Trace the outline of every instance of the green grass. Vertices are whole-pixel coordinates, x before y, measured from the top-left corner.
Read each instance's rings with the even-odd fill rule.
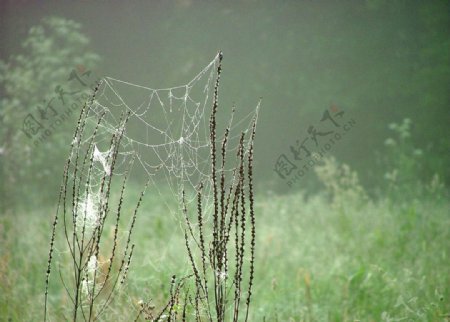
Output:
[[[334,208],[320,195],[305,200],[301,192],[287,196],[257,195],[257,241],[256,274],[250,321],[300,321],[445,321],[450,311],[450,215],[450,202],[445,198],[413,200],[407,203],[394,202],[387,199],[368,203],[358,207]],[[40,321],[43,315],[44,274],[46,267],[51,222],[54,214],[54,207],[0,215],[0,321]],[[138,301],[152,299],[157,308],[167,297],[171,275],[184,276],[189,270],[183,237],[177,221],[166,209],[158,196],[148,193],[139,215],[133,239],[136,246],[127,286],[104,317],[104,321],[128,321],[136,316]],[[60,288],[58,275],[54,274],[52,278],[50,303],[55,317],[50,321],[61,321],[70,304]]]

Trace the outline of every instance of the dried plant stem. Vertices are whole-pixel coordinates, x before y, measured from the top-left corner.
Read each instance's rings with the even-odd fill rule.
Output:
[[[256,123],[256,115],[253,122],[250,135],[246,140],[246,132],[240,134],[237,148],[236,161],[237,166],[232,169],[232,175],[227,175],[226,167],[228,146],[235,109],[234,106],[229,125],[225,129],[219,152],[217,148],[217,122],[219,85],[222,57],[221,52],[218,57],[217,71],[214,89],[213,104],[209,123],[210,137],[211,189],[212,208],[211,213],[212,221],[205,221],[203,199],[208,200],[209,196],[204,194],[202,182],[197,186],[197,223],[196,236],[188,214],[183,190],[183,209],[186,226],[184,237],[188,256],[192,268],[196,287],[194,305],[196,321],[201,321],[204,316],[200,311],[206,310],[208,321],[224,322],[229,309],[232,321],[238,321],[240,317],[248,321],[254,275],[256,235],[256,219],[254,207],[253,174],[253,142],[255,137]],[[243,290],[243,280],[249,271],[248,289]],[[245,302],[246,307],[245,313],[241,314],[241,302]],[[250,259],[248,266],[244,258],[249,251]],[[230,269],[233,273],[230,286],[228,286]],[[232,299],[229,298],[229,291],[233,288]],[[195,244],[199,250],[193,249],[191,244]],[[234,234],[234,239],[230,244],[230,238]],[[228,264],[230,258],[233,265]],[[245,240],[251,240],[248,245]],[[248,293],[244,300],[244,293]],[[191,236],[193,243],[189,242]]]
[[[78,120],[71,146],[71,150],[65,166],[58,204],[52,228],[47,266],[44,313],[44,322],[48,317],[48,298],[50,275],[57,234],[57,225],[60,214],[63,218],[63,231],[70,258],[72,265],[70,269],[73,279],[65,279],[61,267],[59,272],[62,284],[72,302],[71,320],[76,321],[81,317],[84,321],[93,321],[98,319],[100,315],[111,302],[112,297],[118,282],[122,285],[126,278],[132,258],[134,246],[131,242],[131,238],[137,215],[147,184],[141,194],[132,217],[123,254],[119,255],[117,251],[119,227],[124,201],[124,196],[129,171],[134,163],[134,157],[130,160],[120,187],[120,196],[117,207],[117,212],[113,225],[114,235],[108,257],[109,261],[106,274],[100,273],[99,268],[99,258],[105,252],[102,239],[113,200],[111,196],[113,182],[116,178],[115,171],[116,163],[120,154],[121,142],[131,112],[124,113],[117,124],[117,128],[111,134],[103,173],[95,173],[99,182],[94,182],[94,166],[96,159],[97,147],[95,141],[103,123],[106,113],[92,110],[96,94],[101,84],[98,84],[91,98],[83,107]],[[98,195],[94,195],[93,188],[94,184],[99,184]],[[115,262],[121,263],[116,273],[112,270]],[[94,118],[93,130],[88,133],[87,126],[92,124]],[[100,297],[101,293],[105,296],[105,300],[101,302]],[[107,283],[112,286],[106,293]],[[71,213],[72,219],[68,219]]]

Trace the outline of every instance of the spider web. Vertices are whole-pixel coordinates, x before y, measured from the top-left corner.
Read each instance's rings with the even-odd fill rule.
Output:
[[[187,206],[196,200],[196,189],[201,181],[205,209],[211,208],[212,170],[210,151],[211,147],[209,123],[213,102],[214,87],[217,76],[217,68],[220,61],[219,54],[188,83],[174,87],[156,89],[109,77],[103,79],[88,113],[87,124],[91,131],[90,135],[84,136],[83,140],[85,145],[92,140],[94,149],[91,187],[90,195],[95,197],[103,174],[123,176],[129,164],[133,162],[133,170],[142,171],[152,184],[151,189],[157,190],[173,215],[179,214],[183,197]],[[259,104],[247,114],[240,116],[237,122],[233,120],[234,108],[229,108],[226,115],[232,115],[223,127],[229,127],[229,132],[227,153],[235,156],[241,132],[247,133],[258,114]],[[111,173],[110,154],[110,136],[123,130],[123,135],[113,173]],[[228,166],[224,171],[228,177],[232,179],[233,166]],[[176,202],[167,201],[167,187]],[[220,146],[222,130],[219,128],[216,145]],[[126,124],[124,120],[128,112],[129,116]],[[93,130],[98,123],[98,131]],[[222,108],[219,103],[219,115]]]

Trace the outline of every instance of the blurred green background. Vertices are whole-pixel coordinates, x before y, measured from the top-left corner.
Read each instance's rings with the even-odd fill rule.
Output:
[[[55,88],[59,85],[68,91],[82,91],[81,87],[68,80],[72,71],[91,71],[90,79],[108,76],[151,87],[169,87],[188,83],[221,49],[224,55],[220,105],[229,109],[234,102],[239,109],[250,112],[262,96],[255,150],[255,180],[260,198],[260,266],[267,271],[259,276],[253,321],[328,320],[398,321],[403,317],[420,321],[443,321],[449,312],[449,213],[448,188],[450,181],[450,3],[446,1],[269,1],[265,0],[217,1],[176,0],[171,1],[1,1],[0,7],[0,176],[1,296],[0,321],[27,321],[39,311],[39,302],[30,306],[28,315],[20,311],[21,295],[27,302],[42,295],[47,240],[63,170],[79,107],[39,145],[24,133],[24,120],[30,113],[34,115],[54,97],[58,98]],[[308,136],[307,127],[318,124],[324,111],[334,107],[356,122],[354,128],[332,148],[325,159],[291,186],[274,171],[279,156],[285,154],[295,164],[291,146]],[[137,233],[150,244],[168,236],[163,233],[169,224],[155,214],[145,219],[154,234]],[[265,256],[281,259],[269,265]],[[27,256],[33,256],[28,265],[22,265]],[[156,208],[148,203],[148,213]]]

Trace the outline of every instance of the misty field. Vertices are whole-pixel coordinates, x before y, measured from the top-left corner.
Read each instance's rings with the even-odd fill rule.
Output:
[[[450,128],[449,124],[450,80],[450,2],[442,0],[420,1],[365,0],[361,1],[236,0],[232,1],[0,1],[0,251],[0,322],[59,321],[308,322],[336,321],[351,322],[450,321]]]
[[[249,321],[445,321],[450,311],[449,236],[449,201],[438,194],[428,197],[413,199],[409,202],[394,202],[387,198],[376,201],[367,201],[357,206],[336,207],[325,195],[317,195],[306,199],[302,193],[279,196],[271,194],[257,196],[257,238],[255,287]],[[189,268],[183,237],[175,218],[168,214],[159,196],[149,193],[145,200],[138,218],[134,237],[136,249],[127,284],[102,317],[102,321],[131,321],[137,316],[140,300],[147,301],[151,298],[156,310],[168,295],[168,286],[171,274],[184,275]],[[38,321],[43,315],[44,284],[51,220],[54,209],[50,208],[16,213],[1,217],[0,298],[0,321]],[[52,316],[51,321],[62,321],[70,311],[69,300],[62,289],[53,288],[50,300]]]

